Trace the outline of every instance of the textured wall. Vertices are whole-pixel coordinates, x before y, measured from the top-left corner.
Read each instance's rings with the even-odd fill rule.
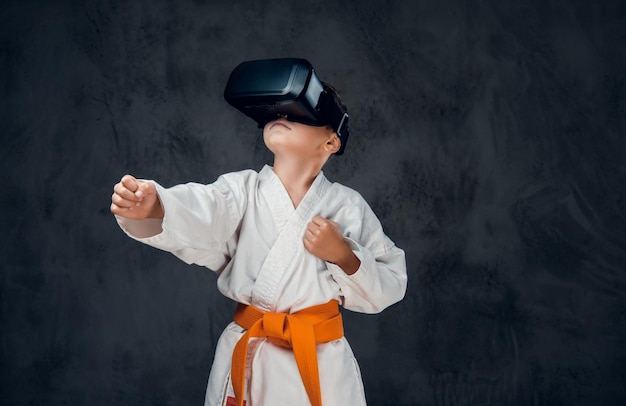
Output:
[[[169,185],[188,181],[211,182],[222,172],[259,167],[271,161],[254,124],[223,102],[222,91],[230,70],[243,60],[283,55],[309,58],[322,78],[337,85],[351,109],[352,135],[346,155],[332,160],[325,170],[328,177],[358,189],[370,202],[391,238],[407,252],[410,283],[406,299],[377,316],[345,313],[347,335],[361,364],[368,399],[372,405],[618,405],[626,404],[626,273],[626,163],[626,3],[622,1],[329,1],[88,1],[5,1],[0,12],[2,219],[0,293],[0,405],[201,405],[218,334],[230,319],[234,306],[217,293],[214,274],[124,237],[108,210],[113,184],[127,171]]]

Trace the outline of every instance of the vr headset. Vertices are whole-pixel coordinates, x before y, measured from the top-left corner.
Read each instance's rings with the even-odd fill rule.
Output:
[[[349,134],[348,127],[348,113],[334,99],[329,88],[325,87],[316,74],[312,66],[307,60],[296,58],[281,58],[249,61],[239,64],[231,73],[224,92],[224,97],[227,102],[257,122],[260,128],[281,116],[286,116],[288,120],[314,126],[330,125],[340,138],[341,146],[336,155],[343,155]]]

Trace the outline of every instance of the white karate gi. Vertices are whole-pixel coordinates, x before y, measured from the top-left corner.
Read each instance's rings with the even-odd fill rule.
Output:
[[[209,185],[190,183],[166,189],[156,184],[158,194],[165,212],[164,219],[131,220],[118,217],[119,224],[131,237],[157,248],[171,252],[184,261],[208,267],[219,274],[217,284],[221,293],[235,301],[252,305],[264,311],[290,313],[335,299],[346,309],[366,313],[377,313],[404,297],[407,281],[405,255],[384,233],[379,221],[362,196],[352,189],[329,181],[320,173],[297,208],[292,203],[285,188],[270,166],[265,166],[259,173],[249,170],[225,174]],[[306,405],[310,404],[292,352],[258,337],[250,341],[247,378],[246,406]],[[345,338],[317,346],[317,351],[322,399],[325,406],[365,405],[365,398],[359,367]],[[362,263],[356,274],[348,276],[337,266],[319,259],[305,249],[302,241],[307,224],[315,214],[339,223],[346,240]],[[224,405],[228,396],[233,396],[230,374],[231,355],[244,329],[233,322],[227,326],[218,343],[206,395],[205,406]]]

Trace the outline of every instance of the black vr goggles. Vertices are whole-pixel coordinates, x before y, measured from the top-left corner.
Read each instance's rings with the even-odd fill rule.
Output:
[[[288,120],[314,126],[330,125],[340,138],[342,146],[335,155],[341,155],[344,151],[349,134],[348,127],[348,115],[345,108],[338,104],[331,93],[332,91],[322,83],[307,60],[295,58],[281,58],[250,61],[241,63],[231,73],[224,92],[224,97],[227,102],[257,122],[260,128],[284,114]]]

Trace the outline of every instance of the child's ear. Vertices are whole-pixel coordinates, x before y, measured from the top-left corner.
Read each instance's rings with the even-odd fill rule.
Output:
[[[339,150],[341,146],[341,142],[339,138],[336,133],[333,133],[333,134],[328,140],[326,144],[327,150],[329,152],[334,154],[335,153]]]

